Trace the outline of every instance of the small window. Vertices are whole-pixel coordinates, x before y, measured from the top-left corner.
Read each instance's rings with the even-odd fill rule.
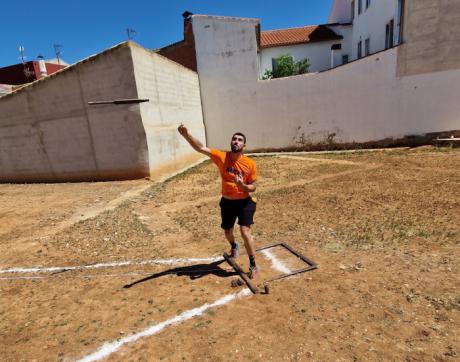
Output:
[[[371,0],[366,0],[366,9],[368,9],[369,8],[371,4]]]
[[[353,22],[355,15],[355,1],[353,0],[351,3],[351,21]]]
[[[347,54],[343,55],[342,56],[342,64],[345,64],[349,62],[349,55]]]
[[[365,41],[365,54],[366,56],[370,55],[370,38],[367,38]]]
[[[357,50],[357,57],[358,59],[362,58],[362,41],[359,41],[357,47],[358,47]]]
[[[362,0],[358,0],[358,15],[362,13]]]
[[[272,58],[272,71],[275,72],[277,68],[277,62],[276,58]]]
[[[393,19],[388,23],[386,24],[385,41],[385,48],[387,49],[393,47],[394,43],[393,37],[394,39],[394,19]]]

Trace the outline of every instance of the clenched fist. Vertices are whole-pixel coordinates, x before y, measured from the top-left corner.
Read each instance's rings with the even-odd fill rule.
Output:
[[[188,133],[188,129],[181,123],[179,127],[178,128],[178,132],[183,136],[187,135]]]

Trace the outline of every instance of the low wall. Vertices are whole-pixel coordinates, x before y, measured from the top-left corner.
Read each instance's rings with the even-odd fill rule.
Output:
[[[457,99],[460,91],[460,69],[456,69],[398,77],[398,55],[408,44],[382,52],[325,72],[265,81],[258,81],[256,28],[258,20],[203,16],[192,16],[204,115],[206,125],[208,146],[227,149],[230,135],[237,130],[247,134],[249,150],[297,148],[311,149],[320,148],[327,144],[334,148],[338,145],[377,144],[382,141],[401,139],[416,135],[460,129],[460,104]]]

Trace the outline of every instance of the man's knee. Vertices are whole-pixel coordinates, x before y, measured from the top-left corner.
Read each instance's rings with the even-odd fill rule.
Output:
[[[246,226],[242,225],[240,227],[240,231],[242,236],[250,236],[251,234],[251,230],[250,226]]]
[[[229,229],[225,229],[224,232],[226,236],[232,236],[233,234],[233,228]]]

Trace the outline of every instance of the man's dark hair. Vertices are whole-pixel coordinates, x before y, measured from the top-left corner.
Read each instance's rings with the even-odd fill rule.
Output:
[[[239,132],[237,132],[233,134],[232,138],[236,135],[242,136],[244,140],[244,144],[246,144],[246,137],[243,133]]]

